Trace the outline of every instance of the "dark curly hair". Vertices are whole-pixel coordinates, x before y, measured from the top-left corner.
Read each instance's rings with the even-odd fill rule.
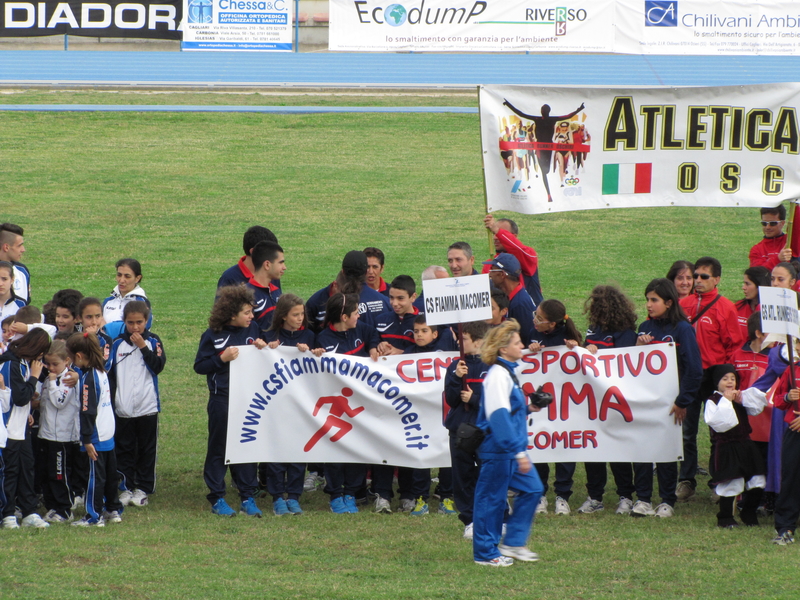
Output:
[[[589,326],[611,332],[619,332],[636,328],[637,317],[634,304],[617,286],[607,285],[597,285],[592,291],[584,306],[584,313],[588,318]]]
[[[242,310],[245,305],[254,305],[255,301],[254,293],[243,284],[222,287],[218,291],[217,298],[211,312],[209,319],[209,327],[212,331],[217,332],[221,331],[225,326],[229,325],[232,319]]]

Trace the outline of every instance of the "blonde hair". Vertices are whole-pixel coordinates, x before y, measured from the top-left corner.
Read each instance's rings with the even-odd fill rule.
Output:
[[[514,334],[520,332],[520,324],[514,319],[508,319],[498,326],[489,331],[484,340],[481,350],[481,360],[488,365],[494,365],[497,361],[500,349],[507,347],[510,344]]]

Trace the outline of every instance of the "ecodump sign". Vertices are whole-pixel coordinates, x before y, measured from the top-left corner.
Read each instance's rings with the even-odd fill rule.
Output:
[[[104,2],[10,2],[0,0],[1,8],[0,37],[25,37],[69,34],[77,36],[144,38],[181,40],[180,22],[183,17],[183,0],[162,0],[158,2],[119,2],[112,0]]]
[[[607,33],[614,30],[614,0],[577,1],[558,5],[528,0],[403,0],[396,2],[389,0],[330,0],[330,14],[329,49],[335,51],[411,51],[496,52],[525,50],[579,52],[613,52],[614,36]]]

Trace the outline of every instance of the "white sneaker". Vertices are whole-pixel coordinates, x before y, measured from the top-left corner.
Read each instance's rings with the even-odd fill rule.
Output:
[[[535,562],[539,560],[539,556],[537,553],[533,552],[526,547],[525,546],[517,547],[506,546],[499,543],[498,548],[502,555],[508,557],[525,562]]]
[[[126,489],[119,494],[119,502],[124,506],[129,505],[133,497],[133,492]]]
[[[513,559],[505,556],[501,556],[488,561],[475,561],[475,564],[487,566],[498,567],[511,567],[514,563]]]
[[[105,523],[104,519],[101,515],[97,521],[93,521],[91,517],[87,514],[81,519],[77,521],[72,522],[71,525],[77,527],[104,527]]]
[[[401,499],[400,506],[402,512],[406,512],[410,513],[415,509],[416,503],[414,499]]]
[[[615,514],[620,515],[628,515],[631,513],[633,506],[633,502],[629,498],[621,497],[618,504]]]
[[[121,523],[122,519],[121,514],[117,511],[104,511],[103,516],[103,520],[107,523]]]
[[[662,518],[666,518],[673,517],[675,513],[673,507],[665,503],[660,503],[656,508],[655,512],[655,516]]]
[[[554,514],[559,515],[569,515],[571,511],[567,501],[559,496],[556,497]]]
[[[23,518],[21,522],[21,527],[26,527],[45,528],[49,527],[49,523],[42,519],[42,517],[36,513],[31,513]]]
[[[73,500],[73,503],[71,509],[73,511],[77,510],[78,508],[82,508],[84,505],[84,497],[79,495],[76,495]]]
[[[69,518],[65,518],[59,514],[55,509],[49,510],[44,517],[44,520],[49,523],[64,523],[68,522],[72,519],[72,515],[70,512]]]
[[[631,517],[639,517],[654,516],[655,513],[650,502],[638,501],[633,505],[631,512]]]
[[[15,529],[19,528],[16,516],[11,516],[3,518],[2,525],[3,529]]]
[[[547,498],[543,495],[540,500],[536,509],[535,514],[547,514],[548,510],[548,502]]]
[[[313,492],[317,490],[319,486],[323,484],[325,480],[324,477],[320,477],[317,472],[309,472],[304,481],[304,492]]]
[[[472,540],[473,538],[473,523],[472,523],[465,525],[463,536],[464,539]]]
[[[149,503],[148,497],[146,493],[140,489],[136,489],[133,493],[131,499],[129,503],[132,506],[145,506]]]
[[[391,508],[390,501],[380,496],[377,496],[374,504],[376,513],[387,514],[391,514]]]
[[[604,505],[600,502],[596,500],[591,498],[587,498],[587,500],[578,508],[577,512],[583,514],[589,514],[597,512],[604,510]]]

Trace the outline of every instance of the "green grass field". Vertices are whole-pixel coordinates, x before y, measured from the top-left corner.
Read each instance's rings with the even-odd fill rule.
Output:
[[[197,343],[206,325],[218,275],[240,257],[242,231],[256,223],[273,229],[286,251],[288,268],[282,287],[306,297],[332,280],[346,251],[375,244],[386,252],[388,277],[407,272],[417,279],[425,266],[446,263],[446,247],[455,240],[470,241],[480,257],[489,256],[488,238],[482,227],[483,199],[477,115],[373,114],[282,116],[253,114],[129,113],[1,113],[0,122],[2,219],[26,228],[26,262],[33,274],[33,304],[42,305],[59,288],[76,287],[86,295],[107,296],[114,285],[114,261],[131,255],[143,262],[145,287],[154,307],[154,331],[163,338],[169,361],[160,382],[163,392],[158,491],[146,509],[128,508],[123,524],[90,531],[54,526],[47,530],[0,531],[0,598],[121,600],[206,598],[323,599],[622,598],[737,597],[796,598],[797,549],[771,546],[771,520],[752,530],[719,531],[703,479],[697,496],[668,520],[615,517],[616,494],[610,482],[602,514],[538,518],[530,545],[543,556],[541,563],[498,570],[476,567],[458,520],[434,514],[419,520],[400,514],[333,516],[321,491],[303,496],[304,517],[224,520],[209,513],[202,476],[206,424],[204,379],[191,370]],[[756,209],[683,209],[598,210],[537,216],[516,215],[524,240],[538,250],[545,297],[561,298],[582,328],[582,303],[595,283],[616,282],[634,298],[643,316],[643,288],[652,277],[663,276],[674,259],[714,255],[724,264],[722,292],[736,300],[749,247],[761,236]],[[332,104],[474,104],[474,98],[324,98],[194,94],[177,99],[170,95],[34,92],[2,96],[1,103]],[[583,472],[579,467],[572,510],[585,498]],[[701,442],[701,462],[707,458],[707,443]]]

